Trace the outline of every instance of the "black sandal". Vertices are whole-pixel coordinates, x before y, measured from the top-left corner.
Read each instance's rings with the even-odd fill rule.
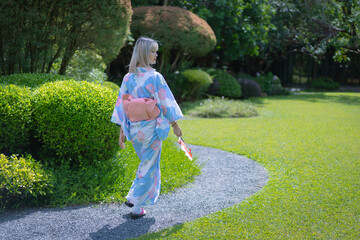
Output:
[[[127,201],[126,200],[125,205],[131,208],[135,205],[129,201]]]

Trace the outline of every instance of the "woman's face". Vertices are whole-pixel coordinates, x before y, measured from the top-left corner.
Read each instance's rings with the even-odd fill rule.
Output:
[[[152,47],[152,48],[149,55],[149,60],[150,64],[156,64],[156,59],[158,55],[157,53],[158,49],[158,48],[159,47],[156,46]]]

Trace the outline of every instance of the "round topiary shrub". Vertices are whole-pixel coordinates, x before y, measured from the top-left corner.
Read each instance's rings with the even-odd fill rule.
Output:
[[[106,87],[118,93],[120,88],[116,83],[109,81],[105,81],[100,84],[104,87]]]
[[[48,82],[52,82],[62,80],[69,80],[70,78],[63,75],[54,74],[36,73],[18,73],[20,74],[16,74],[5,76],[1,76],[0,79],[0,84],[13,84],[19,86],[23,86],[31,88],[35,88],[43,84]]]
[[[215,89],[214,86],[210,86],[211,90],[212,88],[212,93],[216,96],[222,96],[230,98],[240,98],[242,94],[241,87],[240,85],[235,78],[230,74],[223,70],[210,68],[205,71],[210,74],[214,78],[214,82],[219,85],[219,89]]]
[[[6,86],[0,85],[0,152],[7,154],[20,153],[24,153],[28,149],[29,145],[29,137],[31,118],[31,92],[28,88],[16,86],[11,84]]]
[[[0,154],[0,206],[4,208],[11,207],[29,206],[34,205],[43,196],[51,192],[52,186],[50,182],[51,175],[43,170],[41,164],[37,162],[29,155],[26,157],[17,157],[15,154],[8,158],[5,154]]]
[[[33,117],[35,128],[35,136],[40,143],[40,156],[48,158],[55,157],[60,160],[71,161],[71,165],[79,165],[91,162],[95,160],[105,160],[112,156],[117,149],[118,127],[112,123],[110,120],[116,99],[117,93],[100,85],[83,81],[79,82],[71,80],[47,83],[38,88],[34,93],[33,100]]]
[[[207,73],[201,70],[193,69],[189,69],[182,72],[181,73],[185,78],[187,81],[184,88],[184,94],[186,94],[186,98],[190,100],[196,99],[199,98],[206,93],[207,89],[212,82],[212,77]]]

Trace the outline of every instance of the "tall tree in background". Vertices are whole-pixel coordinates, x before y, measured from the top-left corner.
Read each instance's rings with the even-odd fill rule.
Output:
[[[190,11],[178,7],[162,6],[135,7],[132,21],[131,30],[132,33],[135,38],[142,36],[151,36],[160,42],[160,49],[161,57],[159,70],[162,71],[164,67],[170,71],[176,70],[178,64],[185,60],[189,60],[195,57],[203,56],[212,51],[216,44],[216,38],[213,31],[206,21],[200,18],[195,14]]]
[[[295,52],[309,56],[317,61],[324,57],[327,52],[331,49],[333,59],[338,62],[351,61],[350,54],[360,54],[360,4],[356,4],[356,0],[335,1],[325,0],[314,1],[304,0],[268,0],[275,12],[271,20],[274,27],[269,30],[267,43],[260,46],[260,55],[256,57],[258,60],[257,71],[266,71],[272,62],[285,57],[288,53]]]
[[[140,0],[132,0],[133,7],[145,5],[161,5],[178,6],[193,12],[205,20],[212,27],[217,39],[217,45],[214,52],[215,56],[213,59],[219,67],[233,60],[242,59],[247,56],[251,56],[258,55],[260,48],[259,46],[267,42],[267,34],[272,25],[270,21],[273,11],[267,0],[215,0],[211,1],[205,0],[176,0],[160,1],[152,0],[148,1]]]
[[[130,0],[84,0],[80,1],[70,0],[53,1],[47,0],[39,0],[20,1],[4,0],[0,2],[0,53],[1,75],[5,75],[20,72],[50,72],[53,64],[58,58],[62,59],[61,65],[59,73],[64,75],[69,62],[76,50],[92,50],[101,55],[106,63],[116,57],[123,44],[128,32],[132,12]]]

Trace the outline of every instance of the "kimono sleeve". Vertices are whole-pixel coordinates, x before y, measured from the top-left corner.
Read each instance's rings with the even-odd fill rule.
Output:
[[[156,78],[155,89],[155,101],[156,99],[158,105],[161,110],[163,116],[170,122],[172,122],[179,119],[183,117],[183,116],[182,112],[173,95],[164,78],[161,74],[157,74]]]
[[[126,115],[123,108],[122,99],[122,95],[126,93],[126,89],[125,78],[129,76],[126,75],[121,85],[121,87],[119,91],[119,93],[113,112],[111,119],[111,122],[115,123],[121,126],[122,129],[128,141],[129,139],[130,141],[130,135],[129,131],[130,127],[129,120]]]

